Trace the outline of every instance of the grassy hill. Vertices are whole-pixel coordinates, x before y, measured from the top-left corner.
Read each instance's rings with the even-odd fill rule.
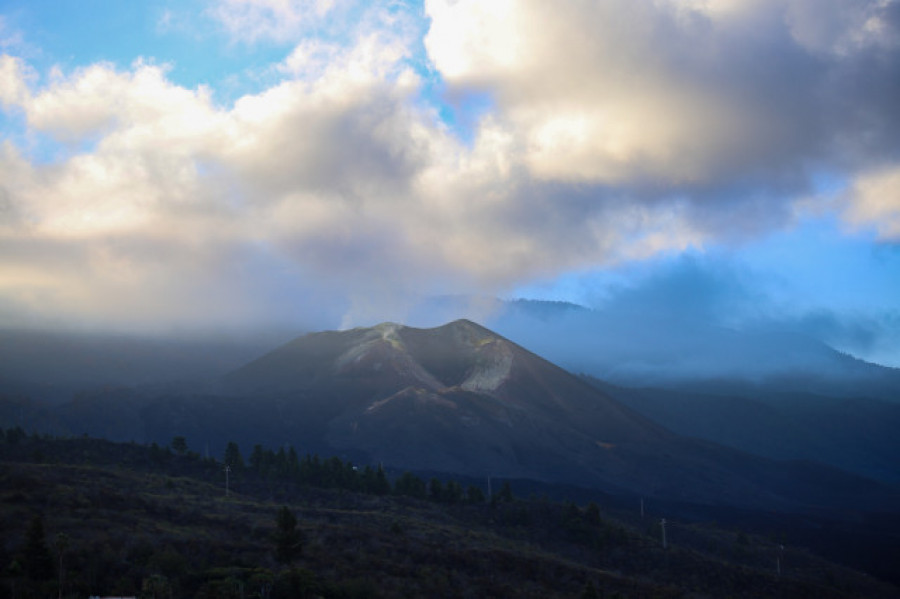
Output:
[[[407,473],[389,482],[371,468],[357,469],[335,458],[323,460],[256,448],[247,461],[234,460],[226,497],[223,463],[183,450],[95,440],[37,438],[12,429],[4,431],[0,445],[1,597],[57,596],[62,562],[63,596],[118,595],[157,597],[617,597],[897,597],[897,588],[823,560],[795,547],[779,548],[780,540],[707,525],[668,522],[668,549],[662,549],[658,514],[641,515],[604,505],[585,505],[514,496],[515,491],[494,480],[494,498],[485,502],[480,488],[463,489],[456,481],[433,479],[428,482]],[[286,564],[275,559],[276,518],[283,505],[296,516],[303,546],[298,556]],[[33,529],[39,520],[50,561],[37,561]]]

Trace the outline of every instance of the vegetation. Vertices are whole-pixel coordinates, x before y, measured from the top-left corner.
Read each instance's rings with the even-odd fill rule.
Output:
[[[427,481],[409,472],[392,477],[379,466],[359,468],[336,457],[300,456],[291,447],[274,450],[255,446],[245,465],[236,444],[230,447],[231,496],[225,497],[223,463],[188,451],[187,439],[174,440],[171,447],[119,444],[87,438],[53,439],[26,435],[21,429],[0,431],[0,575],[0,597],[20,598],[113,595],[160,599],[178,597],[216,598],[497,597],[896,597],[897,589],[790,547],[782,550],[779,541],[744,532],[670,522],[668,551],[660,545],[658,520],[592,503],[584,505],[518,497],[509,481],[498,481],[499,491],[489,498],[481,487],[435,477]]]

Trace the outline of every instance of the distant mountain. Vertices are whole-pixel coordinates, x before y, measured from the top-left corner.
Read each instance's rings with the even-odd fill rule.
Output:
[[[368,329],[310,334],[293,341],[228,375],[225,382],[234,394],[253,397],[262,404],[304,405],[305,430],[321,430],[322,440],[329,447],[361,453],[371,461],[414,469],[442,470],[476,476],[522,477],[557,482],[574,482],[590,486],[686,500],[748,506],[852,503],[878,486],[856,477],[810,464],[772,462],[714,445],[684,439],[657,425],[555,365],[471,321],[461,320],[431,330],[384,324]]]
[[[228,387],[243,395],[293,396],[311,408],[311,417],[318,418],[330,446],[364,451],[371,459],[410,468],[433,469],[487,476],[495,475],[572,480],[601,472],[590,463],[599,456],[613,455],[606,468],[617,468],[620,453],[656,444],[672,434],[590,388],[575,377],[473,322],[461,320],[435,329],[419,329],[387,323],[369,329],[311,334],[293,341],[225,377]]]
[[[900,402],[900,369],[873,364],[836,350],[821,341],[801,333],[768,325],[733,329],[701,321],[670,318],[618,305],[614,310],[592,309],[566,302],[527,300],[500,301],[495,298],[455,296],[432,300],[420,312],[454,317],[477,315],[491,329],[572,372],[586,374],[618,385],[632,387],[670,387],[715,394],[757,396],[761,393],[809,393],[835,397],[866,397]]]
[[[302,451],[336,454],[361,464],[378,463],[418,471],[440,471],[477,477],[525,478],[686,502],[786,510],[895,509],[896,493],[870,480],[811,463],[773,461],[672,433],[575,376],[488,329],[463,319],[428,330],[387,323],[370,328],[314,333],[300,337],[228,374],[214,386],[182,392],[174,388],[109,388],[81,394],[72,401],[46,413],[75,435],[84,433],[116,440],[168,443],[176,434],[192,440],[194,450],[220,452],[227,441],[237,441],[246,452],[256,443],[275,448],[289,443]]]
[[[247,362],[273,346],[290,338],[290,334],[266,332],[228,335],[223,334],[172,338],[135,335],[13,329],[2,329],[0,333],[0,396],[26,396],[45,403],[57,403],[70,400],[78,393],[103,387],[168,383],[173,381],[204,380],[219,376]]]
[[[770,458],[814,460],[892,484],[900,484],[900,404],[872,399],[831,397],[806,394],[769,393],[744,389],[746,396],[704,393],[695,390],[621,387],[586,377],[589,382],[626,405],[660,424],[682,435],[704,439]]]

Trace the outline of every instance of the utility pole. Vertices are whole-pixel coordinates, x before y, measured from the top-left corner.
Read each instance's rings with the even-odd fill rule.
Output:
[[[229,475],[231,471],[231,469],[230,465],[226,464],[224,468],[224,470],[226,477],[226,497],[230,496],[229,495]]]
[[[666,527],[666,521],[664,517],[660,522],[661,526],[662,534],[662,539],[663,549],[667,549]]]
[[[63,595],[64,577],[63,557],[69,545],[69,537],[64,533],[59,533],[57,536],[55,545],[58,553],[59,561],[59,599],[62,599]]]
[[[492,491],[491,478],[490,475],[487,479],[488,487],[488,500],[489,502],[492,498]]]
[[[777,557],[776,558],[776,568],[777,574],[780,578],[781,574],[781,557],[783,554],[784,549],[784,545],[779,545],[779,553]]]
[[[642,521],[644,518],[644,514],[645,516],[644,509],[644,500],[642,496],[640,499],[640,514]]]

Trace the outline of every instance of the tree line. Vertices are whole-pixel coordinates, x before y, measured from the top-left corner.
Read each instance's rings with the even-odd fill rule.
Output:
[[[364,494],[405,496],[451,504],[469,504],[509,502],[514,501],[514,495],[509,481],[503,481],[498,492],[488,498],[481,487],[471,484],[466,487],[454,479],[443,481],[435,476],[426,481],[408,470],[391,481],[382,465],[359,467],[336,456],[322,458],[316,454],[306,454],[301,458],[293,447],[282,447],[275,451],[256,443],[246,463],[236,442],[231,441],[226,444],[224,462],[238,477],[249,472],[263,480],[289,482],[313,487],[342,490]],[[180,447],[184,445],[183,437],[176,437],[172,443]]]

